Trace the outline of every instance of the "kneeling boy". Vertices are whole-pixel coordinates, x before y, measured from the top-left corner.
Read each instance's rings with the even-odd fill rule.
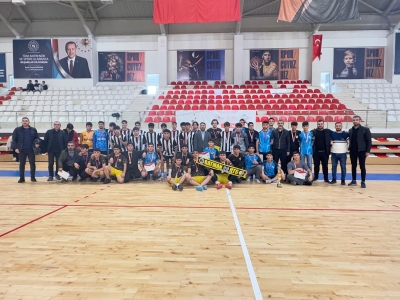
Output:
[[[198,157],[198,151],[194,150],[192,154],[193,158],[194,159],[190,161],[188,169],[188,182],[192,185],[196,186],[196,190],[199,191],[206,190],[208,189],[207,184],[211,179],[214,174],[212,170],[208,171],[205,167],[197,163]]]
[[[273,156],[271,152],[266,153],[266,160],[263,161],[263,164],[261,176],[262,180],[266,183],[273,183],[277,181],[278,179],[278,175],[280,172],[281,176],[281,180],[285,180],[285,175],[281,168],[279,168],[278,164],[273,160]]]
[[[176,191],[177,189],[182,192],[183,188],[182,183],[186,180],[187,176],[182,165],[182,158],[181,156],[177,156],[174,163],[169,170],[168,175],[166,180],[172,188],[172,190]]]

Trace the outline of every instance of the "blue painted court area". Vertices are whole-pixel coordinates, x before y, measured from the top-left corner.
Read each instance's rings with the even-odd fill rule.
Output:
[[[391,181],[395,181],[400,180],[400,174],[368,174],[367,172],[367,180]],[[0,177],[19,177],[19,171],[17,170],[0,170]],[[36,171],[36,177],[48,177],[48,172],[46,171]],[[347,181],[351,180],[351,174],[348,173],[346,177]],[[31,172],[27,171],[25,173],[25,177],[28,178],[30,177],[30,173]],[[321,182],[324,178],[320,172],[319,179]],[[357,180],[361,180],[360,175],[359,173],[357,176]],[[340,174],[338,174],[337,179],[337,181],[340,181]],[[331,179],[331,174],[329,174],[329,179]]]

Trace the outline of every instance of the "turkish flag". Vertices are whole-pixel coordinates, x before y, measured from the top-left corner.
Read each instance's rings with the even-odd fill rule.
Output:
[[[314,61],[318,56],[319,60],[320,60],[322,45],[322,34],[317,34],[319,35],[313,35],[313,54],[312,61]]]

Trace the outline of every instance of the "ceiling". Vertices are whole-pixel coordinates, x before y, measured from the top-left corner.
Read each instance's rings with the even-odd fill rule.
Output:
[[[223,33],[290,31],[312,31],[313,24],[295,24],[283,22],[277,22],[280,4],[280,0],[241,0],[243,18],[241,22],[214,23],[204,24],[189,24],[157,25],[152,22],[153,0],[114,0],[113,4],[104,4],[99,1],[87,1],[77,0],[73,1],[53,0],[25,0],[26,5],[19,6],[12,4],[10,0],[0,0],[0,37],[10,37],[17,36],[24,37],[59,36],[74,36],[91,35],[95,36],[114,35],[147,34],[181,34],[219,32]],[[318,30],[393,30],[400,21],[400,0],[358,0],[361,19],[331,24],[322,24]]]

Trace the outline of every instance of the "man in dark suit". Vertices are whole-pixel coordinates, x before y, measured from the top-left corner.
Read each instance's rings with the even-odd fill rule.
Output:
[[[55,174],[56,179],[60,181],[60,177],[57,173],[57,167],[54,173],[54,159],[56,162],[56,166],[59,159],[60,155],[63,150],[67,148],[68,138],[67,134],[61,129],[61,123],[58,121],[54,121],[54,128],[47,131],[45,135],[44,140],[47,149],[48,157],[48,166],[49,176],[47,181],[53,181],[53,177]]]
[[[35,154],[33,149],[33,145],[34,141],[38,139],[38,135],[37,130],[29,125],[29,119],[25,116],[22,120],[22,126],[15,128],[12,135],[12,149],[15,149],[15,152],[19,154],[20,166],[19,165],[20,177],[18,183],[22,183],[25,182],[25,170],[26,158],[28,157],[30,165],[31,177],[31,182],[36,182],[35,173],[36,168],[35,159]]]
[[[76,50],[77,46],[76,46],[75,42],[69,41],[71,42],[66,43],[65,48],[66,54],[67,52],[67,56],[59,61],[61,66],[67,74],[69,74],[73,78],[91,78],[90,70],[89,69],[87,60],[84,58],[76,55]]]
[[[208,141],[212,138],[210,133],[206,131],[206,124],[203,122],[201,122],[200,125],[200,130],[196,132],[193,141],[193,150],[197,150],[200,153],[202,153],[207,146],[208,148]]]

